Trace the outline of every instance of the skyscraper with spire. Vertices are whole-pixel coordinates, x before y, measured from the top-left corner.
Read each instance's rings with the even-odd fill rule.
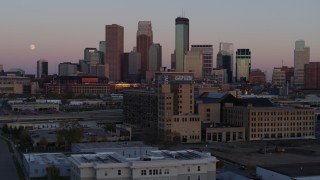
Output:
[[[141,78],[144,79],[146,78],[146,71],[148,70],[149,62],[149,49],[153,42],[153,35],[151,21],[139,21],[138,24],[137,36],[136,47],[136,51],[141,54]]]
[[[184,60],[185,54],[188,50],[189,52],[189,19],[184,17],[177,17],[175,20],[175,63],[174,62],[175,66],[170,68],[175,69],[176,72],[183,72],[184,70]]]

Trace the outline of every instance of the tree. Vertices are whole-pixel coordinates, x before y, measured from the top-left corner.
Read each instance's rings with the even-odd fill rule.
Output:
[[[79,122],[75,120],[68,120],[64,121],[61,121],[60,124],[60,129],[58,130],[56,136],[58,141],[59,138],[59,143],[60,143],[64,142],[64,144],[70,145],[73,143],[75,143],[80,142],[83,136],[83,129]],[[59,145],[61,144],[57,144]]]
[[[4,126],[3,124],[2,131],[4,134],[9,134],[10,132],[9,133],[9,128],[7,124],[5,124]]]
[[[47,176],[48,180],[58,180],[59,178],[60,172],[59,168],[58,168],[53,165],[51,166],[50,166],[46,168],[47,174]]]
[[[105,123],[104,127],[105,131],[115,132],[116,130],[116,124],[113,122],[109,122],[111,123]]]
[[[46,138],[45,137],[41,137],[39,142],[39,146],[40,146],[44,148],[46,148],[48,144],[48,142]]]
[[[19,135],[19,140],[20,146],[23,151],[27,148],[31,147],[33,145],[31,137],[28,130],[22,130]]]

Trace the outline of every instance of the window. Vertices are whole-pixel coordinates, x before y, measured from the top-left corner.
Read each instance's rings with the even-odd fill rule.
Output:
[[[118,170],[118,175],[121,175],[121,170]]]
[[[141,175],[147,175],[146,170],[141,170]]]
[[[108,176],[108,172],[106,170],[105,172],[105,176]]]
[[[200,174],[199,176],[198,174],[197,180],[201,180]]]
[[[152,170],[149,170],[149,175],[152,175]]]
[[[189,168],[188,166],[187,171],[190,172],[190,167]]]
[[[169,174],[169,169],[165,169],[164,172],[164,174]]]
[[[191,177],[189,176],[188,175],[187,180],[191,180]]]
[[[199,165],[198,167],[198,171],[202,170],[201,169]]]

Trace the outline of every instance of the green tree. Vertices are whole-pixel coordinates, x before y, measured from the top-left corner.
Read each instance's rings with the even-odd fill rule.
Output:
[[[30,134],[28,130],[22,130],[19,135],[19,139],[20,147],[24,152],[25,149],[33,146],[32,140]]]
[[[59,168],[58,168],[53,165],[51,166],[50,166],[46,168],[47,174],[47,176],[48,180],[58,180],[59,178],[60,172]]]
[[[70,145],[73,143],[75,143],[80,142],[83,136],[83,129],[79,122],[75,120],[68,120],[60,122],[60,128],[57,132],[57,134],[56,136],[60,143],[64,142],[64,144],[69,145]],[[59,143],[58,145],[60,145]]]

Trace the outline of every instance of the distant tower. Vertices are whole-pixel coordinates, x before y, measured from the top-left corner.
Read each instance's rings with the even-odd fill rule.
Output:
[[[184,57],[186,52],[189,51],[189,19],[187,18],[181,17],[177,17],[175,20],[175,64],[175,71],[178,72],[183,72],[184,70]]]
[[[237,49],[236,56],[236,81],[239,82],[248,82],[249,80],[250,73],[251,69],[251,51],[248,49]]]
[[[48,62],[45,60],[41,59],[37,61],[37,74],[36,78],[39,79],[43,77],[44,76],[48,76]]]
[[[160,44],[152,44],[149,49],[149,63],[148,70],[150,71],[157,72],[155,71],[160,71],[160,69],[162,65],[162,48]]]
[[[202,60],[201,65],[202,63],[202,77],[206,79],[210,79],[212,68],[213,70],[213,49],[212,45],[191,45],[191,51],[198,51],[202,53]]]
[[[146,71],[148,70],[149,62],[149,49],[153,42],[153,35],[151,21],[139,21],[138,24],[137,36],[136,47],[136,52],[139,52],[141,55],[141,78],[144,79],[146,78]]]
[[[310,48],[305,46],[305,41],[303,40],[298,40],[295,42],[294,59],[294,85],[299,88],[302,88],[304,85],[305,80],[304,79],[304,65],[309,63],[310,59]]]
[[[122,26],[115,24],[111,24],[113,25],[106,25],[106,30],[105,43],[106,41],[105,61],[106,75],[109,79],[111,81],[120,81],[121,79],[121,55],[124,51],[124,29]]]
[[[232,83],[233,75],[233,45],[234,44],[230,43],[221,42],[219,45],[219,51],[217,55],[217,57],[216,68],[221,69],[227,69],[228,83]]]

